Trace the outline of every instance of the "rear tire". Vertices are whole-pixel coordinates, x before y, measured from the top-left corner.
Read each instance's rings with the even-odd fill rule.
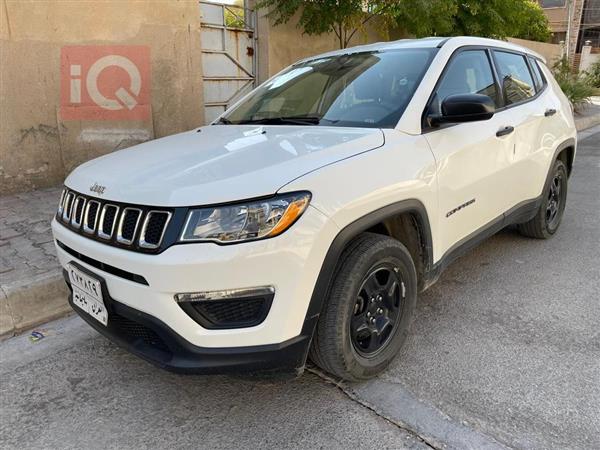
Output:
[[[553,236],[558,229],[560,225],[566,204],[568,184],[568,178],[566,165],[559,159],[554,162],[552,167],[550,176],[543,191],[542,201],[536,215],[529,221],[518,225],[519,232],[525,236],[540,239],[547,239]]]
[[[396,240],[389,237],[365,232],[354,240],[344,251],[337,266],[326,303],[319,319],[309,354],[310,359],[319,367],[337,377],[353,381],[363,380],[373,377],[383,371],[395,357],[406,339],[413,316],[417,297],[417,279],[415,266],[406,247]]]

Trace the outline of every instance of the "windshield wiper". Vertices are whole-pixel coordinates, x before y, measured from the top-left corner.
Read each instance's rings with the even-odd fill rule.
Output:
[[[220,123],[228,125],[232,124],[234,123],[230,120],[224,117],[222,117],[218,119],[217,123]]]
[[[307,125],[317,125],[321,122],[321,118],[317,116],[277,116],[275,117],[268,117],[257,119],[253,119],[243,120],[236,123],[238,124],[284,124]]]

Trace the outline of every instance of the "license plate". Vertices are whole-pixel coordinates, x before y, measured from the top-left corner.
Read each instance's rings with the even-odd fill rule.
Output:
[[[108,323],[108,314],[103,299],[101,284],[99,280],[83,272],[71,264],[67,264],[67,268],[73,292],[73,303],[82,310],[101,323],[106,326]]]

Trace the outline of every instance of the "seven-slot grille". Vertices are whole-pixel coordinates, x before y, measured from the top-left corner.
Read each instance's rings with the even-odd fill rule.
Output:
[[[132,205],[124,205],[87,197],[65,188],[62,194],[57,214],[58,219],[64,224],[77,231],[81,230],[83,234],[109,244],[115,244],[143,250],[155,250],[160,247],[172,215],[170,211]]]

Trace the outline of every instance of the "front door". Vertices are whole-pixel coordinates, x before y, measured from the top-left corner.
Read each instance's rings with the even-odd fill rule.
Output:
[[[487,121],[453,124],[424,130],[426,138],[436,159],[438,183],[439,207],[439,238],[443,254],[470,235],[497,220],[501,220],[510,202],[509,191],[513,188],[505,180],[510,169],[514,143],[514,133],[502,131],[511,126],[510,111],[500,111]],[[453,55],[438,84],[428,108],[428,114],[440,114],[442,101],[449,95],[471,93],[487,95],[498,104],[499,90],[492,71],[490,55],[486,49],[467,49]]]

